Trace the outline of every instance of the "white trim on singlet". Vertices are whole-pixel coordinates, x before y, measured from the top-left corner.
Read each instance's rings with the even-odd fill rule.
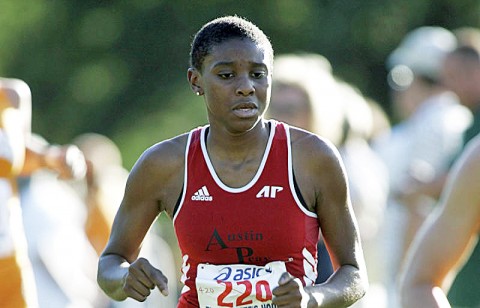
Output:
[[[292,156],[291,145],[290,128],[288,124],[284,123],[284,125],[286,133],[287,140],[288,156],[288,174],[290,190],[292,195],[295,200],[297,205],[301,210],[302,212],[308,216],[316,218],[319,216],[315,213],[310,211],[303,206],[299,198],[295,189],[293,171],[293,165],[292,160],[293,162]]]
[[[187,188],[187,184],[188,178],[187,179],[188,173],[188,167],[187,169],[188,161],[188,157],[190,145],[192,137],[194,130],[191,130],[188,135],[185,151],[184,172],[184,178],[181,198],[173,218],[173,225],[175,222],[176,218],[178,215],[184,203]]]
[[[316,261],[313,255],[304,247],[302,251],[302,254],[304,258],[303,261],[303,266],[304,272],[305,274],[303,278],[305,283],[307,286],[316,284],[315,283],[315,281],[317,277],[317,268],[318,258]]]
[[[217,184],[223,189],[228,192],[236,193],[240,193],[245,191],[252,187],[257,181],[262,173],[268,157],[276,130],[276,121],[270,120],[271,125],[271,129],[265,152],[257,172],[251,181],[244,186],[239,188],[233,188],[226,185],[221,181],[216,173],[207,153],[205,141],[205,136],[206,130],[209,126],[207,125],[202,127],[200,139],[202,152],[203,155],[210,173]],[[286,131],[288,159],[288,180],[291,193],[297,205],[304,214],[311,217],[318,218],[317,214],[308,210],[301,202],[297,194],[294,183],[291,145],[290,128],[288,124],[283,123]],[[185,199],[188,179],[188,155],[192,137],[194,130],[191,130],[188,136],[185,153],[184,174],[184,180],[181,198],[177,209],[173,218],[173,223],[175,223],[176,218],[182,207]]]
[[[266,148],[261,162],[257,171],[255,175],[250,182],[242,187],[236,188],[230,187],[223,183],[217,174],[212,164],[207,152],[205,139],[206,130],[207,126],[203,127],[201,133],[201,140],[200,138],[202,152],[209,171],[217,185],[224,190],[231,193],[240,193],[246,191],[250,188],[257,182],[261,175],[264,169],[271,147],[275,133],[275,122],[270,120],[271,126],[270,133]]]

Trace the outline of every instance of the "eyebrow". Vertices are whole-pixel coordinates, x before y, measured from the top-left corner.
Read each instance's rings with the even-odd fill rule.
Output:
[[[214,68],[221,66],[233,66],[234,64],[234,62],[232,61],[221,61],[216,63],[211,67]],[[253,62],[249,62],[249,64],[255,67],[259,67],[257,66],[263,67],[267,69],[268,69],[268,67],[265,63]]]

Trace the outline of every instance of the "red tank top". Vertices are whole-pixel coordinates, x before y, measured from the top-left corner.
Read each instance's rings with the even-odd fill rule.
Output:
[[[239,188],[228,187],[219,179],[208,156],[205,143],[208,126],[195,129],[190,132],[187,144],[183,194],[176,210],[173,221],[175,230],[183,257],[182,274],[182,281],[184,285],[178,307],[198,307],[198,303],[195,282],[198,263],[223,264],[250,264],[262,266],[271,261],[285,261],[288,272],[294,276],[301,279],[304,285],[312,285],[316,279],[317,243],[319,236],[319,226],[316,214],[307,210],[302,204],[295,188],[292,164],[289,129],[287,125],[272,120],[270,134],[266,149],[258,170],[252,180],[244,186]]]

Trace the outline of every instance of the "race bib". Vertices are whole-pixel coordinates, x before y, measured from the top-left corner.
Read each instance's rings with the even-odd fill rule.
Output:
[[[226,265],[221,265],[199,264],[197,270],[196,286],[200,308],[228,307],[255,308],[266,308],[277,307],[272,302],[272,290],[278,286],[278,282],[282,273],[286,272],[285,262],[277,261],[269,263],[264,266],[246,265],[242,264]]]

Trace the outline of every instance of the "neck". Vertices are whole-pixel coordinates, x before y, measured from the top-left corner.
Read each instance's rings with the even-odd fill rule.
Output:
[[[214,156],[220,159],[226,159],[234,161],[242,161],[249,158],[251,156],[264,151],[267,143],[270,131],[269,125],[264,121],[259,121],[252,129],[239,134],[233,134],[224,130],[216,129],[211,126],[206,139],[207,149],[210,156]]]

